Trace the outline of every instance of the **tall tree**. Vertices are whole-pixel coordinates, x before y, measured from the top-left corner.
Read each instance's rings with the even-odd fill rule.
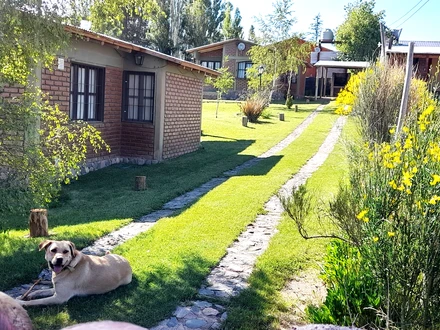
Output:
[[[313,21],[310,26],[310,33],[309,31],[310,40],[315,42],[316,44],[319,41],[322,30],[323,21],[322,21],[320,12],[314,17]]]
[[[374,13],[375,0],[364,1],[358,0],[345,7],[346,14],[345,21],[337,28],[335,38],[336,43],[341,59],[359,61],[367,61],[372,59],[375,51],[380,40],[380,23],[384,16],[384,11]]]
[[[140,0],[136,1],[128,0],[95,0],[91,8],[91,13],[90,18],[92,22],[92,28],[96,31],[144,46],[151,46],[153,42],[146,36],[153,25],[153,22],[157,23],[159,15],[165,15],[155,0]]]
[[[186,43],[187,47],[195,47],[214,42],[221,41],[222,35],[220,28],[221,24],[224,18],[224,6],[221,0],[189,0],[186,4],[184,12],[184,17],[182,27],[182,34],[183,42]]]
[[[224,19],[222,23],[222,31],[224,40],[232,39],[233,37],[232,16],[231,18],[232,9],[232,5],[229,1],[225,6]]]
[[[255,29],[254,25],[251,25],[248,33],[248,40],[251,41],[256,42],[257,40],[256,34],[255,33]]]
[[[223,38],[226,40],[236,38],[243,38],[243,28],[241,25],[241,21],[242,17],[241,16],[240,11],[237,7],[234,12],[234,18],[232,18],[232,13],[233,7],[229,1],[225,6],[224,17],[222,24],[222,28]]]
[[[234,38],[243,38],[243,28],[241,25],[241,21],[242,19],[241,14],[239,8],[236,8],[234,14],[234,18],[232,23],[233,37]]]
[[[278,0],[273,5],[273,12],[263,17],[257,19],[260,29],[260,33],[263,37],[261,45],[253,46],[250,50],[250,55],[254,65],[249,71],[250,80],[249,85],[255,89],[259,84],[259,77],[257,74],[257,68],[262,64],[264,68],[264,72],[261,77],[263,86],[270,86],[271,90],[270,97],[277,88],[276,82],[280,75],[288,73],[290,82],[293,75],[299,72],[304,65],[304,60],[309,56],[310,48],[309,44],[300,39],[300,37],[292,32],[292,24],[297,20],[293,17],[292,2],[289,0]],[[288,83],[288,93],[290,93],[290,83]]]
[[[146,37],[152,42],[150,47],[160,52],[170,55],[174,53],[175,49],[175,44],[172,38],[171,27],[171,4],[172,0],[156,0],[159,7],[160,7],[160,11],[155,12],[155,18],[151,19],[149,23],[150,27],[147,32]]]

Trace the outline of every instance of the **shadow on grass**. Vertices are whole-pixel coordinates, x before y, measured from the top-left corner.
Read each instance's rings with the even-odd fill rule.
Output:
[[[109,320],[130,322],[145,327],[150,327],[170,316],[179,303],[193,298],[206,275],[213,265],[201,257],[193,256],[185,259],[184,268],[173,270],[165,265],[158,266],[148,271],[135,272],[133,280],[130,284],[103,295],[97,295],[85,297],[77,297],[70,300],[67,304],[60,306],[36,307],[27,309],[34,324],[35,329],[58,329],[69,324],[101,320]]]

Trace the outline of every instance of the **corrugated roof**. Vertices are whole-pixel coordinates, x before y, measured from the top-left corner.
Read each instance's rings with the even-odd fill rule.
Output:
[[[414,42],[414,54],[440,54],[440,41],[413,41],[411,42]],[[409,44],[411,41],[402,41],[402,40],[396,45],[392,45],[391,49],[389,49],[385,50],[389,53],[407,53],[408,51]]]
[[[213,76],[219,76],[220,74],[218,71],[210,69],[194,63],[187,61],[168,55],[159,52],[145,47],[128,42],[112,37],[99,33],[87,30],[69,25],[65,25],[65,30],[70,33],[82,36],[86,38],[86,40],[92,39],[101,43],[101,45],[107,44],[111,45],[116,48],[121,48],[128,52],[136,51],[160,58],[183,67],[184,69],[195,70]]]

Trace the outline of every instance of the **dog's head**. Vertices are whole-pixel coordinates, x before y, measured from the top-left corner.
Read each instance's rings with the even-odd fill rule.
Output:
[[[76,249],[74,243],[67,241],[57,241],[47,240],[42,242],[39,246],[39,250],[46,249],[45,257],[51,269],[57,274],[61,272],[65,267],[69,265],[71,261],[75,258],[76,254]]]

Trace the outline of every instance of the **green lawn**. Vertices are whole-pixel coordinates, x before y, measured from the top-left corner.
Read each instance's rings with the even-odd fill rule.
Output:
[[[323,259],[329,239],[318,239],[306,240],[301,237],[294,222],[286,214],[278,227],[278,232],[272,239],[268,249],[259,259],[249,281],[250,287],[239,296],[232,300],[228,310],[228,318],[224,328],[230,329],[253,330],[278,329],[279,323],[283,313],[288,312],[288,306],[279,293],[289,280],[301,271],[305,271],[309,268],[316,268]],[[308,223],[309,234],[324,233],[331,229],[328,223],[323,225],[318,219],[317,215],[318,211],[337,191],[340,181],[348,170],[348,166],[343,137],[338,143],[323,165],[318,169],[306,183],[307,189],[315,196],[312,208],[314,213]],[[342,136],[346,138],[356,135],[354,124],[349,121],[344,128]]]
[[[212,267],[216,265],[228,247],[246,226],[253,221],[267,199],[316,152],[337,117],[329,111],[325,111],[316,118],[307,131],[290,146],[279,154],[261,161],[258,165],[235,177],[230,178],[223,184],[209,192],[193,205],[175,216],[161,220],[149,231],[129,241],[116,249],[115,252],[122,254],[130,261],[134,271],[134,280],[132,284],[105,295],[82,298],[75,298],[67,304],[60,306],[28,309],[37,329],[56,329],[69,324],[107,318],[115,320],[122,320],[148,327],[169,316],[179,303],[193,298],[197,290]],[[255,125],[256,131],[266,124]],[[269,125],[279,125],[275,121]],[[298,114],[288,112],[294,116]],[[240,131],[240,127],[234,129]]]

